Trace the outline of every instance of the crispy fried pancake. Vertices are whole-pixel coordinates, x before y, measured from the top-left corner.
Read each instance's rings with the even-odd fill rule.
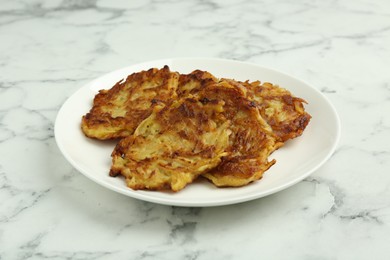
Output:
[[[220,100],[204,104],[195,98],[186,98],[175,102],[169,106],[162,107],[156,107],[151,115],[141,123],[133,134],[121,140],[112,153],[112,164],[110,175],[115,176],[119,174],[125,176],[127,185],[132,189],[167,190],[179,191],[204,172],[217,166],[221,162],[221,157],[227,155],[226,151],[229,144],[230,127],[230,121],[221,116],[224,108],[224,102]]]
[[[199,90],[204,86],[217,80],[214,76],[209,73],[204,71],[196,70],[188,74],[180,74],[170,71],[167,65],[163,69],[159,70],[155,68],[130,75],[124,82],[119,82],[109,90],[102,90],[95,96],[92,109],[82,119],[82,129],[85,135],[89,137],[103,140],[119,138],[125,137],[132,134],[140,122],[151,114],[152,108],[152,103],[157,102],[168,103],[175,99],[189,95],[191,93]]]
[[[271,127],[274,134],[279,142],[283,142],[297,137],[301,135],[312,117],[305,111],[303,104],[307,102],[300,98],[293,96],[289,91],[285,89],[267,82],[262,84],[258,81],[250,82],[248,81],[242,82],[229,79],[221,79],[220,82],[226,82],[239,88],[245,87],[243,91],[248,99],[252,100],[259,110],[261,115]],[[178,91],[179,98],[190,93],[194,94],[202,90],[206,85],[218,82],[219,80],[209,73],[204,71],[197,70],[188,75],[180,75]]]
[[[309,122],[311,117],[305,110],[303,104],[307,102],[300,98],[295,97],[287,90],[267,82],[262,84],[258,81],[252,82],[247,81],[245,82],[238,82],[227,79],[223,79],[223,81],[227,81],[231,84],[242,85],[247,89],[247,97],[255,102],[254,103],[259,110],[261,115],[271,127],[273,132],[279,141],[284,142],[290,139],[292,139],[301,135]]]
[[[171,72],[167,65],[159,70],[154,68],[149,70],[136,73],[129,75],[125,81],[121,81],[116,84],[109,90],[102,90],[95,96],[92,109],[82,119],[82,129],[85,135],[89,137],[103,140],[124,137],[132,134],[141,121],[148,117],[152,111],[151,103],[156,100],[164,102],[176,97],[176,91],[178,83],[179,74],[175,72]]]
[[[202,175],[218,186],[242,186],[261,178],[264,172],[275,163],[275,160],[268,161],[268,157],[273,151],[279,147],[280,143],[276,142],[271,129],[267,123],[261,117],[258,110],[253,104],[253,102],[245,97],[247,91],[244,87],[237,85],[232,85],[225,81],[222,81],[217,84],[209,86],[200,91],[198,95],[203,102],[215,102],[215,100],[225,100],[223,115],[227,120],[231,121],[230,129],[232,133],[229,137],[228,155],[223,157],[221,162],[217,167]]]
[[[179,84],[177,89],[177,93],[179,98],[188,96],[190,94],[194,94],[198,92],[206,86],[210,84],[217,83],[218,81],[219,80],[210,73],[206,71],[196,70],[188,74],[181,74],[179,78]]]
[[[224,157],[221,163],[214,169],[203,175],[217,186],[242,186],[261,178],[263,173],[276,162],[274,161],[268,162],[267,158],[272,152],[282,146],[283,142],[301,135],[310,120],[311,116],[305,112],[303,105],[305,101],[299,98],[293,97],[290,92],[277,86],[267,83],[260,85],[260,81],[252,82],[239,82],[228,79],[222,79],[221,82],[226,82],[239,88],[245,88],[244,92],[246,97],[251,100],[251,105],[257,108],[261,116],[259,121],[262,122],[263,128],[268,130],[268,137],[255,139],[250,139],[251,134],[247,133],[254,129],[249,126],[231,132],[237,133],[237,145],[239,153],[234,156]],[[247,149],[244,143],[250,143],[254,145],[255,149]],[[276,139],[274,145],[268,138],[271,136]],[[269,127],[271,127],[272,134],[269,134]],[[257,153],[261,153],[256,157],[252,155]],[[232,125],[238,125],[233,122]],[[233,139],[233,133],[230,138]]]
[[[134,134],[120,141],[113,153],[113,164],[111,170],[113,176],[120,174],[124,175],[128,186],[134,189],[149,189],[153,190],[170,189],[177,191],[183,188],[201,174],[212,181],[216,186],[241,186],[261,178],[263,172],[273,165],[275,161],[268,162],[267,158],[269,154],[277,148],[271,129],[261,117],[258,110],[245,96],[245,89],[230,85],[226,82],[208,84],[203,89],[193,96],[183,99],[161,109],[156,109],[151,116],[141,123]]]
[[[162,190],[167,189],[179,191],[201,174],[217,186],[242,186],[261,178],[264,172],[276,162],[268,160],[269,155],[286,141],[301,135],[311,118],[305,111],[303,106],[304,100],[293,96],[290,92],[269,83],[251,82],[241,82],[228,79],[219,80],[208,72],[197,70],[189,74],[182,74],[171,72],[167,66],[160,70],[154,69],[132,74],[123,82],[118,82],[111,90],[101,90],[95,97],[93,107],[82,119],[82,129],[86,136],[99,139],[123,138],[112,152],[112,164],[110,175],[115,176],[120,174],[124,176],[129,187],[136,189]]]

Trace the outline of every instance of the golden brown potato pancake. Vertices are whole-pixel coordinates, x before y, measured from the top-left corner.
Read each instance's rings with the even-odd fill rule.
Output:
[[[261,178],[264,172],[275,163],[275,160],[268,161],[268,156],[281,145],[275,141],[275,138],[270,127],[260,115],[258,109],[254,106],[252,101],[246,98],[246,89],[239,85],[233,85],[226,81],[222,81],[217,84],[209,86],[199,92],[199,98],[205,102],[215,102],[215,100],[222,100],[225,102],[223,114],[225,118],[231,122],[230,129],[232,133],[229,137],[228,155],[223,157],[221,163],[215,168],[202,175],[219,187],[224,186],[242,186]]]
[[[121,81],[116,84],[109,90],[100,90],[94,99],[92,109],[83,117],[81,126],[84,133],[88,137],[102,140],[120,138],[125,137],[133,133],[135,129],[141,121],[150,115],[152,111],[152,104],[158,102],[168,103],[178,98],[186,96],[191,93],[194,88],[197,91],[207,84],[218,81],[215,77],[209,73],[204,71],[196,70],[188,74],[180,74],[176,72],[171,72],[168,66],[166,66],[160,70],[155,68],[149,70],[131,74],[125,81]]]
[[[234,81],[227,79],[222,79],[231,83],[232,84],[243,85],[247,90],[247,97],[253,101],[255,105],[259,110],[261,115],[271,127],[274,134],[280,142],[284,142],[290,139],[300,136],[310,121],[311,117],[305,110],[303,104],[307,102],[300,98],[293,96],[289,91],[285,89],[267,82],[262,84],[258,81],[250,82],[249,81],[241,82]]]
[[[240,88],[244,87],[245,96],[254,102],[255,106],[258,108],[261,115],[271,127],[274,134],[279,142],[283,142],[297,137],[301,135],[312,117],[305,111],[303,104],[307,102],[300,98],[294,96],[287,90],[271,83],[266,82],[262,84],[258,81],[251,82],[247,81],[243,82],[237,81],[230,79],[223,79],[219,80],[209,73],[204,71],[197,70],[188,75],[180,75],[179,86],[177,90],[179,98],[187,94],[192,93],[196,93],[202,90],[206,85],[225,81]],[[188,84],[183,84],[187,80]]]
[[[121,140],[112,154],[113,160],[111,171],[112,176],[120,174],[125,176],[127,185],[133,189],[148,189],[152,190],[171,189],[178,192],[197,177],[202,174],[218,186],[241,186],[258,179],[275,161],[268,162],[267,158],[269,154],[277,148],[270,128],[261,117],[258,110],[244,95],[243,89],[231,85],[225,82],[206,85],[201,91],[194,95],[180,100],[162,108],[156,107],[152,115],[143,121],[136,130],[134,134]]]
[[[110,175],[115,176],[121,173],[126,179],[127,184],[131,189],[168,190],[179,191],[204,172],[217,166],[221,162],[221,157],[227,155],[226,150],[229,144],[230,127],[230,121],[226,120],[220,115],[224,108],[224,102],[220,100],[205,104],[194,98],[186,98],[176,102],[169,106],[156,106],[152,114],[140,124],[134,133],[120,141],[112,153],[112,164]]]
[[[85,135],[89,137],[103,140],[124,137],[132,134],[141,121],[148,117],[152,111],[152,101],[160,101],[164,102],[176,97],[176,91],[179,78],[179,74],[175,72],[171,72],[168,66],[166,66],[160,70],[155,68],[129,75],[125,81],[121,81],[117,83],[109,90],[100,90],[94,99],[92,109],[82,119],[82,129]]]

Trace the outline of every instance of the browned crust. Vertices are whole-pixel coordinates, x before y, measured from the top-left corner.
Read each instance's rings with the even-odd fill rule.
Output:
[[[261,178],[264,172],[276,162],[274,161],[268,162],[268,156],[280,146],[275,140],[271,130],[267,124],[261,117],[257,108],[254,106],[252,101],[246,97],[246,91],[242,86],[230,84],[230,82],[222,81],[212,87],[208,86],[199,93],[199,99],[207,99],[210,103],[215,99],[223,100],[225,103],[223,115],[232,122],[230,129],[232,132],[229,139],[230,145],[227,150],[229,154],[223,158],[220,164],[215,168],[202,175],[218,186],[242,186]]]
[[[247,96],[254,102],[253,104],[258,108],[261,115],[271,127],[276,137],[279,141],[284,142],[297,137],[301,135],[312,117],[305,111],[303,103],[307,103],[304,99],[293,96],[288,90],[279,87],[270,83],[265,83],[261,84],[259,81],[251,82],[247,81],[245,82],[237,82],[238,84],[242,84],[247,90]],[[270,116],[267,112],[268,109],[273,109],[274,103],[281,107],[279,109],[275,108],[275,112]],[[282,113],[284,116],[280,117]]]
[[[83,117],[81,126],[84,133],[87,137],[105,140],[125,137],[133,133],[138,124],[151,114],[153,104],[157,102],[169,102],[176,97],[176,90],[178,82],[179,74],[171,72],[168,66],[164,66],[161,70],[153,68],[146,71],[130,74],[125,81],[120,81],[108,90],[102,90],[95,96],[91,110]],[[138,97],[133,99],[130,97]]]
[[[228,145],[228,134],[223,127],[227,121],[222,114],[223,102],[204,104],[194,97],[189,97],[174,103],[170,106],[155,109],[152,115],[141,124],[133,134],[121,140],[115,148],[112,154],[113,162],[110,172],[111,176],[123,175],[126,179],[127,185],[133,189],[163,190],[168,189],[175,191],[180,190],[204,172],[217,166]],[[212,134],[212,138],[207,141],[202,137]],[[226,138],[221,138],[221,132]],[[148,150],[148,146],[155,146]]]
[[[274,164],[276,160],[268,161],[269,155],[289,140],[300,136],[307,126],[311,118],[304,108],[305,100],[294,96],[288,91],[270,83],[251,82],[247,81],[243,82],[227,79],[219,80],[207,71],[196,70],[187,75],[170,71],[167,65],[160,69],[155,68],[129,75],[125,81],[117,82],[110,90],[100,90],[94,99],[92,108],[82,119],[82,130],[86,136],[102,140],[118,138],[123,138],[112,152],[113,162],[110,172],[110,176],[124,175],[131,189],[142,189],[159,190],[170,189],[176,191],[181,189],[201,174],[219,187],[234,186],[242,186],[262,178],[264,172]],[[156,158],[147,158],[139,162],[131,162],[128,152],[129,148],[147,140],[147,136],[138,136],[133,133],[144,120],[149,118],[154,113],[163,133],[172,133],[178,138],[193,143],[193,150],[182,150],[177,146],[176,151],[163,154],[167,160],[174,160],[179,157],[186,158],[197,156],[203,160],[209,160],[216,156],[215,146],[204,146],[199,138],[202,134],[212,131],[214,123],[210,123],[210,118],[218,124],[229,121],[230,127],[229,146],[224,150],[225,154],[213,168],[198,172],[192,176],[187,174],[184,186],[174,186],[171,176],[165,174],[159,184],[136,182],[131,182],[129,178],[129,169],[142,168]],[[216,107],[223,103],[223,111],[211,111],[210,107]],[[149,178],[154,179],[159,173],[153,171]],[[123,159],[130,162],[123,165],[117,163]],[[169,173],[177,176],[175,170]]]

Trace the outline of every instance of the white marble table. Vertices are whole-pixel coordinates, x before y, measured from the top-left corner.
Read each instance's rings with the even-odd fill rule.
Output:
[[[390,259],[390,5],[388,0],[328,1],[148,1],[44,0],[22,1],[2,0],[0,7],[0,259],[261,259]],[[215,57],[248,61],[283,71],[309,82],[323,92],[337,108],[342,121],[342,137],[339,147],[333,157],[310,177],[289,189],[264,198],[236,205],[206,208],[185,208],[165,206],[136,200],[108,190],[92,182],[72,168],[59,151],[53,136],[54,121],[61,104],[75,91],[87,82],[107,72],[143,61],[180,56],[193,57]]]

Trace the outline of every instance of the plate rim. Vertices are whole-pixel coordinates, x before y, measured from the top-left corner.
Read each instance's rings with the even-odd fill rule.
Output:
[[[87,178],[106,188],[132,198],[159,204],[172,206],[191,207],[209,207],[229,205],[249,201],[271,195],[292,186],[306,178],[321,167],[331,158],[338,146],[341,138],[341,122],[340,117],[335,107],[323,93],[308,82],[284,72],[282,72],[271,67],[260,65],[255,63],[229,59],[198,57],[178,57],[176,58],[158,59],[137,63],[111,71],[91,80],[79,88],[70,95],[61,106],[57,114],[54,125],[54,136],[58,147],[61,153],[70,164],[74,168]],[[171,63],[175,61],[189,61],[194,60],[205,62],[214,62],[233,63],[254,66],[260,69],[283,75],[293,79],[305,85],[315,92],[323,99],[330,109],[335,120],[335,134],[331,147],[326,155],[322,160],[309,170],[297,178],[278,186],[269,189],[260,194],[249,194],[235,198],[231,198],[227,200],[216,199],[211,201],[174,201],[160,197],[150,196],[145,196],[142,192],[133,190],[123,190],[98,178],[94,178],[91,174],[84,172],[84,169],[74,161],[63,145],[59,137],[59,131],[57,125],[61,119],[61,115],[65,113],[65,109],[70,100],[80,92],[90,89],[93,83],[97,82],[103,78],[108,77],[112,74],[116,74],[120,71],[142,66],[148,66],[158,63]],[[152,194],[157,191],[152,191]]]

